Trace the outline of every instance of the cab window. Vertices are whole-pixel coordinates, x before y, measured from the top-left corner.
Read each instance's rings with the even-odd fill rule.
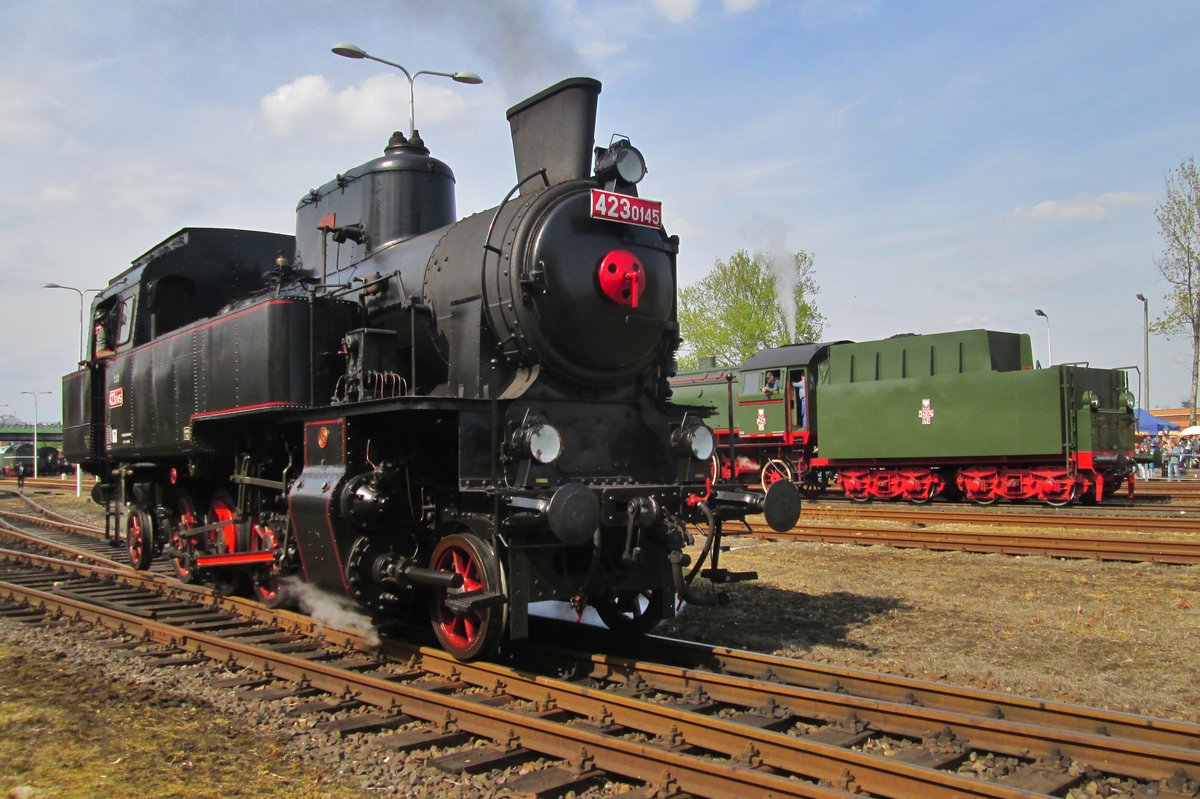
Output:
[[[116,339],[115,344],[122,345],[129,343],[133,326],[134,297],[131,295],[120,300],[117,310],[118,318]]]
[[[763,374],[761,392],[765,397],[772,398],[779,396],[783,387],[780,370],[776,369],[774,370],[768,370]]]

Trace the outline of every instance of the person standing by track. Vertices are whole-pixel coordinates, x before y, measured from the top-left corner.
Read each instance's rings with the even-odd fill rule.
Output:
[[[1181,443],[1177,440],[1170,443],[1166,454],[1167,458],[1167,476],[1169,481],[1182,480],[1181,464],[1183,455],[1183,451]]]

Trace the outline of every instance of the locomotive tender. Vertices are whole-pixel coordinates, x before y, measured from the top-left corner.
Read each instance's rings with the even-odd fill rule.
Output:
[[[797,481],[808,496],[818,496],[835,474],[843,492],[853,500],[902,499],[921,504],[939,495],[989,505],[1001,499],[1039,501],[1052,505],[1100,501],[1133,477],[1134,403],[1124,371],[1064,365],[1035,370],[1029,335],[979,330],[924,335],[902,335],[879,341],[800,344],[762,350],[734,369],[709,368],[677,375],[671,380],[674,401],[707,406],[719,441],[713,472],[722,478],[769,486],[778,481]],[[779,381],[779,389],[763,391],[769,377]]]
[[[577,77],[561,82],[508,110],[519,182],[498,206],[456,222],[452,170],[430,155],[419,135],[393,134],[383,154],[307,194],[297,206],[297,236],[238,230],[186,228],[140,257],[95,298],[92,355],[63,381],[66,455],[102,478],[94,497],[110,506],[136,569],[164,550],[184,581],[244,574],[267,604],[284,601],[289,578],[352,597],[382,621],[427,613],[440,644],[462,660],[492,654],[505,640],[527,637],[529,604],[547,598],[595,608],[607,626],[637,633],[674,614],[677,596],[697,605],[722,601],[724,593],[692,586],[708,555],[711,582],[749,578],[717,566],[722,521],[762,512],[781,530],[796,523],[800,497],[792,486],[762,495],[708,481],[714,434],[695,413],[667,401],[676,345],[676,238],[664,233],[659,204],[637,197],[645,162],[626,139],[595,151],[596,171],[589,169],[599,81]],[[708,528],[707,548],[694,565],[684,553],[688,522]]]

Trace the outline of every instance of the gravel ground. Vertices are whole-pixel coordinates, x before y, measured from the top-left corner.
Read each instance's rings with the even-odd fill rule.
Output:
[[[1200,722],[1200,568],[917,551],[733,539],[720,564],[732,570],[758,570],[761,580],[729,586],[734,602],[723,608],[693,608],[661,629],[667,634],[863,668]],[[453,777],[424,765],[436,752],[397,757],[355,737],[336,738],[284,717],[281,704],[240,700],[206,687],[220,669],[202,666],[147,672],[139,659],[95,645],[87,634],[63,627],[32,628],[0,618],[0,796],[47,797],[173,796],[182,799],[212,796],[358,796],[467,797],[500,796],[505,773]],[[62,738],[89,740],[94,733],[79,734],[85,722],[56,736],[51,716],[57,702],[78,716],[77,698],[99,690],[97,717],[111,704],[120,712],[105,723],[122,729],[93,759],[63,765],[77,774],[108,774],[91,792],[36,763],[55,763],[63,749]],[[164,732],[199,720],[190,740],[203,742],[204,759],[184,767]],[[151,759],[137,781],[117,783],[124,770],[111,764],[140,755]],[[94,506],[56,500],[59,510],[90,514]],[[73,689],[66,699],[58,693],[65,682]],[[175,774],[182,786],[163,790]],[[251,770],[264,779],[251,783]]]
[[[757,570],[760,580],[731,586],[732,603],[726,607],[691,610],[661,630],[680,637],[827,662],[1145,714],[1200,722],[1200,566],[1171,566],[866,547],[731,539],[732,551],[722,554],[721,565],[732,570]]]

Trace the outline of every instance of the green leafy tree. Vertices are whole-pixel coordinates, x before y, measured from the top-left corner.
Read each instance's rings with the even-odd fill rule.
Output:
[[[678,357],[681,369],[696,368],[699,356],[715,356],[719,364],[735,366],[760,349],[786,344],[817,340],[826,321],[817,309],[814,298],[819,291],[814,275],[813,255],[804,251],[789,254],[787,263],[781,265],[765,253],[748,254],[745,250],[740,250],[726,261],[717,260],[712,271],[699,281],[682,289],[679,296],[679,319],[683,340]]]
[[[1154,331],[1169,336],[1188,335],[1192,348],[1189,414],[1191,426],[1197,422],[1196,406],[1197,386],[1200,381],[1200,176],[1193,157],[1188,157],[1166,179],[1166,198],[1155,210],[1166,249],[1157,264],[1159,272],[1171,288],[1166,297],[1166,311],[1153,325]]]

